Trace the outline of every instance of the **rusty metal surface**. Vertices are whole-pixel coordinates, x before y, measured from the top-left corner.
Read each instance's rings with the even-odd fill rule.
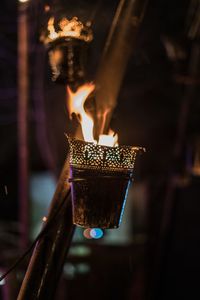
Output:
[[[118,228],[122,217],[129,185],[131,173],[127,171],[127,173],[123,172],[102,172],[101,177],[99,175],[99,171],[82,169],[72,168],[72,175],[75,180],[72,183],[73,218],[74,224],[87,228]],[[76,180],[76,178],[81,178],[82,180]]]

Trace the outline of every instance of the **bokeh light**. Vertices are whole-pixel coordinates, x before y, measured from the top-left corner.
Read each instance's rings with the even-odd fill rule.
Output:
[[[99,239],[103,237],[103,233],[104,234],[102,229],[98,228],[94,228],[90,230],[90,236],[95,239]]]
[[[88,228],[84,230],[83,233],[84,237],[87,239],[92,239],[92,236],[90,234],[91,229],[89,228]]]

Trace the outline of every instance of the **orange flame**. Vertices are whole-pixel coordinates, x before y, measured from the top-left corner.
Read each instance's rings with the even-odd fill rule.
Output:
[[[93,131],[94,123],[91,117],[86,113],[84,108],[84,104],[87,98],[91,93],[94,89],[95,87],[94,85],[90,83],[91,84],[88,83],[78,88],[78,89],[74,94],[69,87],[67,87],[68,95],[68,110],[71,117],[74,112],[78,118],[79,122],[81,123],[84,140],[88,142],[95,142],[93,136]]]
[[[54,23],[54,17],[53,17],[51,18],[50,18],[48,22],[48,26],[49,36],[50,40],[54,40],[54,39],[58,38],[58,34],[55,30]]]
[[[78,121],[80,122],[84,139],[86,142],[90,142],[97,143],[97,142],[94,138],[93,132],[94,126],[94,122],[91,116],[86,113],[84,106],[85,102],[90,94],[94,91],[95,87],[95,85],[91,83],[86,83],[78,88],[76,92],[73,92],[68,86],[67,89],[68,96],[67,103],[68,111],[71,118],[74,112],[77,117]],[[102,145],[111,146],[117,146],[118,136],[110,129],[108,135],[103,134],[99,136],[98,144]]]

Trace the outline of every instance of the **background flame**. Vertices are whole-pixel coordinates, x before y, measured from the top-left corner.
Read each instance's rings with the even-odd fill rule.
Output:
[[[72,19],[62,18],[56,25],[58,29],[57,31],[55,27],[55,17],[51,17],[48,21],[47,29],[48,33],[47,34],[43,32],[40,38],[45,44],[53,41],[59,38],[66,37],[72,37],[78,39],[83,40],[86,42],[90,42],[93,38],[92,30],[90,28],[89,23],[85,23],[87,24],[85,26],[82,22],[81,23],[77,17],[73,17]]]

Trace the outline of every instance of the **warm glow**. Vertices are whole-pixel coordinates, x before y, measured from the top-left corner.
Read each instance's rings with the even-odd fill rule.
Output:
[[[50,6],[49,5],[45,5],[44,8],[45,13],[46,12],[50,11]]]
[[[74,17],[70,20],[66,18],[62,18],[58,24],[59,29],[57,32],[54,25],[55,21],[54,17],[51,17],[48,22],[47,31],[48,29],[48,35],[47,37],[41,36],[41,40],[42,39],[44,43],[48,43],[59,38],[66,37],[71,37],[83,40],[87,42],[91,41],[93,37],[92,34],[91,29],[90,31],[89,27],[83,25],[83,23],[79,21],[77,17]]]
[[[106,121],[108,114],[110,111],[111,110],[107,109],[102,113],[102,112],[99,113],[98,111],[97,115],[97,119],[98,117],[101,121],[101,128],[99,130],[100,133],[102,133],[104,129],[106,122]],[[113,135],[110,131],[109,134],[109,135]]]
[[[81,125],[84,141],[89,142],[97,143],[93,136],[94,122],[92,118],[85,110],[84,106],[85,102],[90,94],[94,91],[95,87],[95,85],[91,83],[87,83],[78,88],[76,92],[73,92],[68,86],[67,88],[68,96],[67,101],[67,105],[70,117],[74,113],[76,116]],[[103,135],[105,134],[100,135],[99,138],[98,144],[108,146],[117,146],[118,144],[117,145],[118,136],[111,130],[109,130],[109,134],[107,135]]]
[[[49,19],[48,24],[49,38],[52,40],[56,39],[57,37],[58,39],[58,34],[55,30],[54,23],[54,19],[53,17]]]
[[[60,22],[59,24],[61,31],[59,31],[61,37],[64,36],[80,37],[84,26],[83,25],[81,22],[79,22],[77,17],[75,17],[70,20],[66,19],[68,18],[63,18]]]
[[[193,174],[197,175],[195,176],[200,176],[200,155],[198,150],[199,150],[198,148],[195,154],[193,168],[192,167]]]

